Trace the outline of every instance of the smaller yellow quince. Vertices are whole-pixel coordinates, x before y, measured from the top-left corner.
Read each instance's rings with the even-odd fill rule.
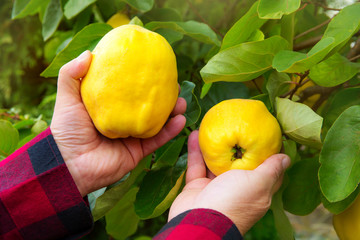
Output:
[[[250,170],[254,169],[270,156],[280,151],[282,143],[282,135],[280,127],[277,121],[267,109],[263,102],[257,100],[243,99],[233,99],[223,101],[211,108],[204,117],[201,123],[199,131],[199,143],[206,164],[210,171],[217,175],[219,175],[231,169],[237,169]]]
[[[126,14],[119,12],[115,14],[107,21],[107,24],[111,25],[114,28],[124,25],[128,24],[130,21],[129,17]]]
[[[359,240],[360,238],[360,195],[359,195],[349,208],[348,208],[343,212],[337,215],[334,215],[333,220],[333,224],[336,232],[340,239],[341,240]]]

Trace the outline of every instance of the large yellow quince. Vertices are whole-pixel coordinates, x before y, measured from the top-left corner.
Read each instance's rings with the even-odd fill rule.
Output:
[[[92,53],[93,58],[89,69],[81,84],[81,95],[86,108],[96,128],[104,135],[110,138],[125,138],[129,136],[140,138],[148,138],[157,134],[164,125],[176,103],[178,95],[177,68],[175,55],[170,45],[161,35],[136,25],[123,25],[108,32],[99,42]]]
[[[231,169],[237,169],[250,170],[254,169],[270,156],[280,151],[282,143],[282,136],[280,127],[277,121],[267,109],[263,102],[257,100],[241,99],[233,99],[223,101],[211,108],[204,117],[201,123],[199,131],[199,142],[202,153],[207,166],[215,175],[219,175]]]
[[[109,20],[108,19],[107,24],[111,25],[114,28],[124,25],[129,23],[130,21],[129,17],[125,14],[121,12],[118,12],[111,16]]]
[[[352,204],[352,205],[343,212],[337,215],[334,215],[333,220],[333,224],[336,232],[340,239],[341,240],[359,240],[360,238],[360,195],[359,195]]]

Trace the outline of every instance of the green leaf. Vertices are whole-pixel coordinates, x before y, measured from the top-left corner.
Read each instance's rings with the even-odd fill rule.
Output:
[[[143,12],[147,12],[147,11],[151,10],[154,4],[154,0],[122,0],[122,1],[127,3],[128,4],[132,7]]]
[[[185,173],[185,169],[184,171],[176,181],[175,185],[174,186],[170,191],[165,198],[154,210],[152,214],[148,217],[149,219],[158,217],[159,216],[165,212],[166,210],[170,208],[173,202],[177,196],[181,188],[183,181]],[[185,157],[187,158],[187,154]]]
[[[337,53],[332,56],[324,61],[321,62],[311,68],[310,69],[310,73],[309,77],[318,85],[326,87],[331,87],[336,86],[345,82],[352,78],[356,74],[360,71],[360,63],[355,63],[351,62],[346,58]]]
[[[287,73],[280,73],[276,71],[273,71],[270,75],[266,84],[266,88],[269,94],[270,102],[271,100],[271,105],[274,106],[275,102],[275,98],[285,93],[289,90],[291,80]]]
[[[244,239],[248,240],[262,240],[264,239],[279,240],[279,239],[275,226],[274,216],[272,211],[268,210],[266,214],[257,222],[256,222],[250,230],[245,234]]]
[[[289,181],[287,186],[284,191],[282,196],[285,210],[293,214],[302,216],[310,214],[321,202],[321,192],[319,187],[318,176],[318,171],[319,165],[318,158],[311,158],[302,160],[294,164],[287,172]]]
[[[185,127],[190,126],[194,124],[198,121],[199,118],[201,113],[199,104],[197,98],[194,94],[193,92],[195,87],[194,83],[188,81],[184,81],[181,85],[181,91],[179,97],[181,97],[185,99],[187,103],[187,107],[186,111],[184,115],[186,118],[186,123]]]
[[[339,12],[332,20],[329,24],[322,38],[307,54],[303,53],[287,51],[281,51],[274,57],[273,66],[275,68],[280,72],[289,72],[287,73],[303,72],[309,69],[313,66],[318,63],[326,57],[332,55],[342,47],[360,28],[360,3],[356,3],[346,7]]]
[[[20,140],[17,145],[17,148],[20,148],[21,147],[30,141],[38,135],[31,133],[33,134],[28,135]]]
[[[256,95],[250,98],[251,99],[262,101],[264,103],[266,107],[269,111],[269,112],[273,113],[274,112],[273,109],[272,105],[270,101],[269,96],[266,92],[265,94],[262,94]]]
[[[18,122],[13,125],[15,128],[19,130],[19,129],[28,128],[34,124],[35,124],[35,120],[31,119],[25,119],[27,120],[23,120]]]
[[[303,53],[290,51],[286,50],[280,51],[276,54],[273,60],[273,67],[279,72],[285,72],[290,73],[303,72],[309,69],[316,64],[322,60],[331,50],[333,48],[334,38],[330,37],[326,38],[322,38],[307,54]]]
[[[295,29],[295,20],[296,12],[292,13],[292,14],[284,16],[281,20],[281,31],[280,35],[289,42],[289,49],[293,49],[293,45],[294,39],[293,41]]]
[[[170,167],[174,165],[178,159],[180,153],[185,142],[186,138],[187,137],[180,137],[175,140],[169,142],[162,147],[156,151],[156,155],[155,162],[156,162],[153,166],[153,168],[160,168],[165,166],[169,166]]]
[[[350,195],[350,196],[343,200],[338,202],[329,202],[323,195],[322,198],[322,202],[325,208],[329,210],[330,212],[334,214],[338,214],[342,212],[348,208],[354,202],[360,191],[360,189],[358,186],[357,189],[353,192]]]
[[[210,89],[213,83],[204,83],[204,86],[203,84],[200,96],[200,99],[202,99],[206,96]]]
[[[325,130],[328,130],[339,116],[344,111],[351,106],[356,105],[360,105],[360,88],[349,88],[347,89],[343,89],[336,93],[332,99],[329,99],[327,104],[322,112],[324,119],[324,126]]]
[[[144,26],[141,20],[136,16],[130,20],[129,24],[137,25],[143,27]]]
[[[102,23],[96,23],[87,26],[82,30],[74,36],[74,37],[66,47],[59,53],[48,67],[41,74],[41,76],[46,77],[53,77],[57,76],[59,71],[62,66],[79,55],[86,50],[92,50],[105,34],[113,29],[110,25]]]
[[[280,19],[283,15],[287,15],[295,11],[300,7],[301,1],[302,0],[280,0],[276,1],[270,0],[261,0],[259,1],[258,10],[257,8],[258,12],[260,18],[265,19]]]
[[[92,211],[92,214],[95,222],[104,216],[115,206],[118,201],[123,198],[132,187],[135,182],[140,178],[144,176],[147,163],[151,159],[151,155],[149,155],[139,162],[139,163],[135,169],[131,171],[130,175],[127,179],[116,186],[108,190],[102,195],[96,199],[95,207]]]
[[[135,211],[141,219],[147,219],[153,216],[155,210],[166,198],[175,185],[177,181],[182,174],[185,170],[187,165],[187,155],[180,157],[178,161],[174,167],[167,166],[159,168],[154,169],[147,173],[144,178],[140,186],[139,192],[137,194],[135,204]],[[168,203],[166,206],[170,206]]]
[[[203,116],[211,107],[224,100],[236,98],[249,98],[249,91],[247,87],[242,83],[222,82],[215,82],[217,83],[212,83],[212,86],[207,95],[200,101],[201,109],[201,119]]]
[[[251,39],[254,39],[254,34],[258,34],[259,28],[268,20],[260,19],[258,16],[257,10],[259,2],[257,0],[248,11],[235,23],[225,35],[221,46],[221,50],[224,50],[230,47],[237,45],[241,43],[247,42]]]
[[[283,188],[283,186],[278,192],[274,194],[271,205],[270,209],[272,210],[274,218],[275,223],[275,227],[279,236],[279,240],[290,240],[295,239],[294,236],[294,232],[291,224],[287,216],[284,211],[282,198]]]
[[[276,98],[276,104],[277,118],[281,126],[284,133],[292,139],[298,143],[308,145],[317,148],[321,147],[321,130],[323,119],[310,108],[304,104],[294,102],[288,99],[280,98]]]
[[[241,82],[251,80],[263,74],[271,68],[273,58],[276,53],[288,47],[288,42],[279,36],[274,36],[263,41],[242,43],[226,49],[217,54],[201,69],[200,73],[205,83],[221,81],[234,82]]]
[[[355,3],[344,8],[332,19],[324,33],[323,38],[332,37],[335,39],[333,46],[334,51],[338,51],[338,49],[342,47],[344,43],[346,43],[360,28],[360,3]]]
[[[161,28],[154,31],[156,32],[163,36],[169,43],[170,44],[172,44],[176,42],[181,40],[182,39],[184,35],[182,33],[169,29]]]
[[[4,120],[0,120],[0,155],[6,157],[15,151],[16,148],[19,141],[19,134],[16,128],[8,121]]]
[[[39,120],[32,126],[31,131],[32,133],[36,135],[40,134],[42,132],[47,129],[48,125],[46,124],[48,123],[43,120]]]
[[[46,5],[49,3],[49,0],[15,0],[12,11],[12,19],[16,19],[25,17],[29,15],[32,15],[38,12],[41,7],[41,6]]]
[[[170,21],[179,22],[183,21],[181,16],[177,10],[173,8],[154,8],[150,11],[149,11],[142,15],[142,19],[145,19],[147,24],[147,22],[155,21],[164,22]]]
[[[292,165],[293,164],[296,162],[297,158],[297,147],[296,142],[290,139],[287,139],[283,141],[283,143],[284,153],[290,157]]]
[[[51,1],[47,7],[44,16],[42,23],[42,33],[44,41],[48,40],[55,32],[59,25],[62,19],[63,15],[62,9],[61,6],[61,1],[59,0],[51,0]]]
[[[64,9],[64,14],[67,19],[71,19],[76,16],[85,9],[92,4],[98,0],[70,0],[65,4]]]
[[[324,141],[324,144],[320,154],[320,160],[321,166],[319,172],[320,187],[325,197],[331,202],[338,202],[348,197],[358,186],[360,177],[360,122],[360,105],[353,106],[345,110],[334,123],[328,132]]]
[[[128,191],[124,197],[107,213],[105,217],[106,221],[106,229],[107,233],[117,240],[125,240],[129,236],[135,233],[137,229],[140,218],[136,215],[134,207],[134,202],[136,198],[136,195],[139,189],[138,187],[134,187]]]
[[[161,28],[170,29],[172,30],[188,36],[198,41],[219,46],[220,46],[220,42],[218,39],[216,34],[208,25],[194,21],[180,22],[159,22],[155,21],[147,24],[144,26],[148,29],[154,31]]]

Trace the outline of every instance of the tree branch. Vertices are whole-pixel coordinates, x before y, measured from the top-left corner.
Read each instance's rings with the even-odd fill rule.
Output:
[[[322,35],[318,36],[317,36],[304,41],[299,43],[295,44],[293,48],[294,51],[298,51],[304,49],[314,46],[315,44],[321,40],[322,36]]]
[[[328,24],[332,19],[329,19],[325,21],[314,27],[307,30],[302,33],[301,33],[294,37],[294,41],[295,40],[308,34],[309,33],[310,33],[319,29],[324,26]]]

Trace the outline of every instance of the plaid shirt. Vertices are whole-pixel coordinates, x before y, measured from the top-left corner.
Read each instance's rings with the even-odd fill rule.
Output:
[[[0,240],[35,239],[76,239],[90,232],[93,226],[93,219],[86,199],[82,198],[64,162],[49,128],[0,163]],[[156,240],[165,239],[242,239],[240,233],[232,222],[225,216],[212,210],[202,209],[196,209],[181,214],[164,226],[155,238]]]

